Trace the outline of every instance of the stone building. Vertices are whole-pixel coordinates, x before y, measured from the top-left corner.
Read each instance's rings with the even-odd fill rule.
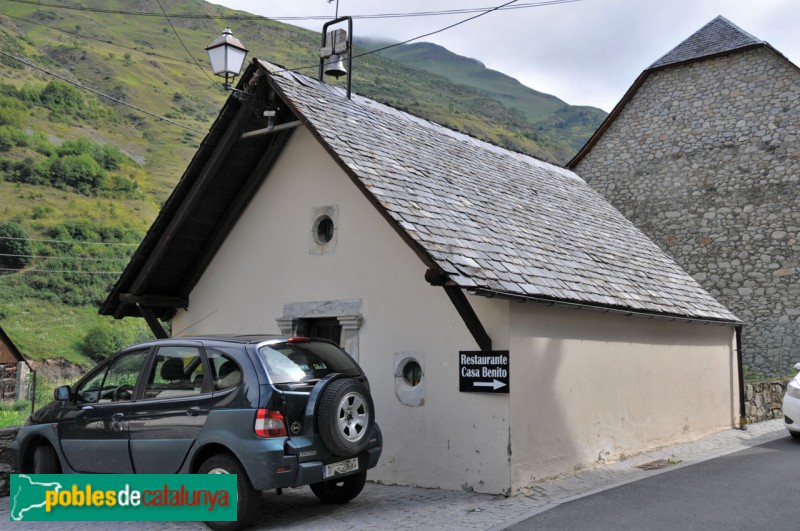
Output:
[[[716,298],[728,306],[745,322],[743,338],[746,376],[786,373],[800,358],[800,215],[798,183],[800,176],[800,69],[769,44],[749,34],[722,17],[717,17],[653,64],[641,74],[594,135],[568,165],[667,252]]]

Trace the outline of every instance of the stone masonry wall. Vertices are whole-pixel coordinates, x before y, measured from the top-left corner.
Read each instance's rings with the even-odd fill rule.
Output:
[[[596,145],[576,167],[577,173],[669,254],[707,290],[744,320],[743,349],[747,376],[786,375],[793,364],[800,361],[800,157],[800,70],[787,60],[762,46],[757,48],[652,72]]]
[[[784,378],[774,380],[751,382],[745,383],[745,410],[748,423],[758,422],[778,418],[782,418],[782,403],[783,399],[789,379]]]

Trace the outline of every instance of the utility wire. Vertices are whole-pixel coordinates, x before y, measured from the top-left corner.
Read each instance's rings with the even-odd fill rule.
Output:
[[[170,124],[204,135],[208,133],[174,121],[123,101],[74,81],[16,56],[0,50],[0,54],[18,61],[32,68],[36,69],[70,84],[98,95],[152,117]]]
[[[266,19],[280,21],[325,20],[330,20],[330,15],[271,17],[251,14],[241,15],[180,14],[174,13],[168,15],[172,18],[197,19],[233,20],[241,21]],[[478,13],[491,9],[490,7],[477,7],[429,11],[353,15],[352,19],[375,19],[441,16],[461,14]],[[50,4],[28,0],[6,0],[11,2],[43,7],[98,13],[151,17],[163,17],[164,13],[154,12],[138,12],[132,11]],[[502,10],[514,10],[577,2],[583,0],[546,0],[537,2],[530,2],[513,6],[501,7]]]
[[[214,79],[206,72],[206,69],[201,66],[186,46],[177,31],[163,7],[160,0],[156,0],[164,16],[173,32],[184,49],[189,56],[197,67],[201,70],[212,83],[215,83]]]
[[[401,42],[395,43],[352,56],[351,59],[355,59],[376,53],[412,42],[423,38],[443,32],[447,30],[506,7],[516,2],[518,0],[512,0],[494,8],[489,8],[485,11],[473,16],[431,32],[411,38]],[[304,70],[319,68],[319,64],[288,68],[274,71],[271,73],[294,72]],[[579,0],[562,0],[565,1],[581,1]]]
[[[35,242],[56,243],[63,243],[79,245],[98,245],[121,246],[138,246],[138,243],[101,242],[74,240],[62,240],[46,239],[26,238],[16,237],[0,236],[0,240],[29,241]]]
[[[190,64],[192,64],[192,62],[182,58],[178,58],[160,54],[156,52],[143,50],[142,49],[115,43],[112,41],[102,39],[97,37],[93,37],[88,35],[59,28],[28,19],[7,14],[4,14],[4,16],[29,24],[36,25],[83,39],[91,40],[141,53],[147,56],[152,56]]]
[[[122,273],[122,271],[88,271],[66,270],[53,270],[31,269],[22,269],[4,268],[0,268],[0,271],[11,271],[19,273],[61,273],[84,274],[113,274],[117,275]]]
[[[107,258],[86,257],[72,256],[57,256],[37,255],[15,254],[0,254],[0,257],[20,257],[45,260],[53,260],[57,259],[70,260],[100,261],[117,261],[126,260],[129,259],[125,257]]]
[[[518,0],[512,0],[496,7],[488,9],[473,16],[431,32],[397,43],[389,45],[373,50],[352,56],[353,59],[375,53],[406,44],[410,42],[434,35],[445,31],[501,9],[515,3]],[[573,2],[578,0],[569,0]]]

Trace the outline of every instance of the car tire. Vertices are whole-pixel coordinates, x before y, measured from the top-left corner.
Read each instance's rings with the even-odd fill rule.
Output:
[[[245,471],[236,459],[228,454],[217,454],[204,461],[198,469],[198,474],[236,474],[238,495],[237,502],[237,518],[236,522],[226,521],[211,521],[205,522],[208,527],[215,531],[233,531],[243,529],[252,523],[256,515],[259,493],[253,488]]]
[[[370,433],[374,420],[374,406],[369,392],[366,386],[358,380],[350,378],[342,378],[331,381],[322,391],[319,398],[319,404],[317,412],[317,428],[324,444],[334,456],[351,456],[363,452],[369,444]]]
[[[790,429],[789,433],[792,438],[796,439],[800,439],[800,432],[796,431],[791,431]]]
[[[362,490],[365,484],[368,472],[364,471],[353,475],[328,480],[310,485],[312,491],[322,503],[333,504],[344,504],[357,496]]]
[[[61,474],[61,469],[57,454],[52,446],[48,444],[43,444],[35,448],[33,458],[33,474]]]

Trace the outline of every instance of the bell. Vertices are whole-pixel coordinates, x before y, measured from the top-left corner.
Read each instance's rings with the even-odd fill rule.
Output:
[[[325,73],[327,75],[333,76],[338,79],[339,77],[347,74],[347,71],[342,60],[340,55],[336,54],[330,55],[330,62],[327,66]]]

